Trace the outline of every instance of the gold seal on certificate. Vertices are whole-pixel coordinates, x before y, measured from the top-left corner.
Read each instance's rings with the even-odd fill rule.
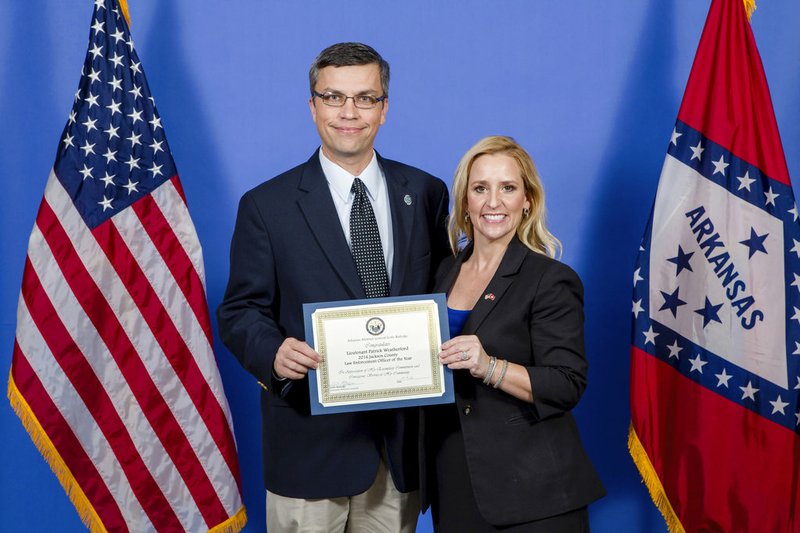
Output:
[[[306,306],[307,330],[310,322],[314,347],[322,355],[322,361],[310,380],[312,405],[312,414],[452,402],[452,374],[439,363],[438,355],[443,338],[443,295],[425,295],[414,297],[386,298]]]

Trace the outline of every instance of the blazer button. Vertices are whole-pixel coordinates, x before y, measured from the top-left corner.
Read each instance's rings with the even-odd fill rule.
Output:
[[[470,404],[467,404],[463,409],[464,416],[465,415],[470,415],[472,411],[472,408]]]

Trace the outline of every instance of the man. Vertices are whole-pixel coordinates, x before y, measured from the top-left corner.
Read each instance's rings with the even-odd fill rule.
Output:
[[[254,188],[241,198],[231,249],[230,280],[218,314],[221,339],[263,387],[261,398],[268,530],[273,533],[287,531],[414,531],[418,515],[417,414],[415,410],[393,410],[310,416],[307,372],[316,368],[321,356],[305,342],[302,303],[308,303],[428,292],[437,263],[448,253],[446,226],[448,195],[443,181],[412,167],[382,158],[372,148],[388,109],[389,66],[374,49],[359,43],[340,43],[323,50],[310,68],[310,112],[321,139],[321,147],[307,162]]]

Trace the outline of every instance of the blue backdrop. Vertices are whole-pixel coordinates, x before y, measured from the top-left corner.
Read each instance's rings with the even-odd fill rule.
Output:
[[[577,0],[557,2],[522,0],[423,0],[352,2],[233,0],[227,2],[130,0],[133,35],[169,139],[204,251],[209,305],[215,310],[223,294],[228,269],[227,255],[238,199],[244,191],[306,159],[319,143],[308,110],[307,69],[317,53],[330,43],[353,39],[371,44],[392,63],[391,107],[376,144],[382,155],[424,168],[449,182],[460,155],[480,137],[490,134],[513,135],[534,157],[546,186],[550,228],[565,244],[564,260],[580,272],[586,287],[586,328],[590,373],[589,387],[576,411],[585,444],[607,487],[608,496],[590,508],[593,531],[665,531],[627,452],[629,353],[632,265],[656,189],[659,173],[709,4],[708,0]],[[92,9],[92,1],[0,0],[0,169],[3,185],[0,212],[0,374],[8,372],[13,344],[17,301],[28,238],[79,79]],[[78,516],[8,405],[0,401],[0,531],[83,531]],[[763,0],[751,21],[767,74],[791,175],[800,180],[800,31],[800,4],[795,0]],[[234,417],[251,531],[263,531],[264,516],[258,400],[259,387],[218,342],[217,356]],[[429,518],[421,518],[421,531],[430,531]]]

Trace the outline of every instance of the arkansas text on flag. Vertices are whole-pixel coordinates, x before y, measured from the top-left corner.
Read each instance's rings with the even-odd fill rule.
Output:
[[[800,528],[800,452],[798,398],[800,390],[800,224],[764,73],[742,0],[713,0],[666,156],[651,217],[644,235],[633,279],[631,401],[632,420],[629,440],[632,456],[671,531],[797,532]]]
[[[213,353],[201,251],[159,117],[125,21],[116,0],[96,0],[90,33],[89,47],[75,101],[62,137],[30,240],[18,308],[16,339],[7,394],[35,443],[60,480],[84,522],[93,531],[239,531],[247,521],[241,499],[240,475],[229,410]]]

